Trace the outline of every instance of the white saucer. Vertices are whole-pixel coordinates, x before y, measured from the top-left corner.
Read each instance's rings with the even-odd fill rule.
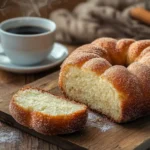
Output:
[[[53,47],[53,49],[46,59],[42,62],[39,64],[38,64],[31,66],[19,66],[11,63],[10,59],[3,53],[3,49],[2,48],[0,43],[0,69],[1,69],[12,72],[19,73],[34,73],[43,71],[54,67],[60,64],[68,55],[68,51],[66,47],[61,44],[57,43],[55,43]]]

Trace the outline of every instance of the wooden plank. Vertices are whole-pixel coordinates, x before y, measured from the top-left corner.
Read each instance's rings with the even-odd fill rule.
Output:
[[[85,129],[80,132],[75,133],[70,135],[66,135],[60,136],[62,138],[76,144],[89,149],[92,150],[106,149],[123,150],[134,149],[138,146],[142,144],[146,141],[150,139],[150,118],[149,116],[145,117],[142,118],[130,123],[120,125],[115,123],[111,122],[104,117],[98,114],[89,111],[88,121]],[[28,86],[39,87],[46,90],[51,92],[54,94],[58,95],[62,95],[62,94],[57,85],[58,81],[58,77],[59,71],[52,74],[38,80],[28,85]],[[17,91],[19,88],[19,86],[15,86],[9,91],[7,90],[7,86],[4,86],[3,92],[4,91],[8,91],[4,94],[0,92],[2,95],[0,98],[1,103],[1,107],[0,110],[4,112],[9,114],[8,107],[9,102],[13,93]]]
[[[86,149],[71,143],[66,140],[62,139],[61,137],[55,136],[49,136],[41,134],[31,129],[25,127],[21,125],[14,120],[11,115],[8,115],[8,114],[1,111],[0,112],[0,117],[1,115],[0,119],[1,121],[6,123],[12,127],[14,127],[23,131],[24,132],[25,132],[31,135],[39,138],[43,140],[52,144],[53,144],[57,145],[66,150],[86,150]]]

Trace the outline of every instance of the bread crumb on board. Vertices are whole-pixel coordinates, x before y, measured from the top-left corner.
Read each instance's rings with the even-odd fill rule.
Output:
[[[5,143],[15,143],[20,141],[21,139],[19,132],[20,131],[13,129],[12,131],[12,128],[4,125],[1,123],[0,124],[0,144]]]
[[[94,127],[98,129],[102,132],[105,132],[113,128],[114,128],[114,123],[109,121],[107,118],[102,117],[98,114],[91,111],[89,111],[88,116],[87,126]]]

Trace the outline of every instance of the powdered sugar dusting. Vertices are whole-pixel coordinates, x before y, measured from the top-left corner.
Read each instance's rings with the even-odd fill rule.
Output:
[[[102,132],[105,132],[113,127],[112,125],[108,125],[106,124],[102,126],[101,129]]]
[[[94,113],[90,111],[88,114],[88,119],[87,126],[95,127],[96,128],[100,129],[101,132],[105,132],[113,128],[114,126],[112,122],[110,122],[106,119],[102,117],[98,114]]]
[[[0,123],[0,143],[10,143],[20,141],[19,131],[18,131],[14,129],[13,130],[9,127],[5,126],[7,127],[3,126],[2,127]]]

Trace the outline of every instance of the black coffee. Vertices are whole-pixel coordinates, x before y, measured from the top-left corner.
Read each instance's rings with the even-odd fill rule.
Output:
[[[15,34],[29,35],[38,34],[44,33],[50,31],[48,29],[36,26],[19,26],[21,27],[17,27],[6,29],[7,32]]]

